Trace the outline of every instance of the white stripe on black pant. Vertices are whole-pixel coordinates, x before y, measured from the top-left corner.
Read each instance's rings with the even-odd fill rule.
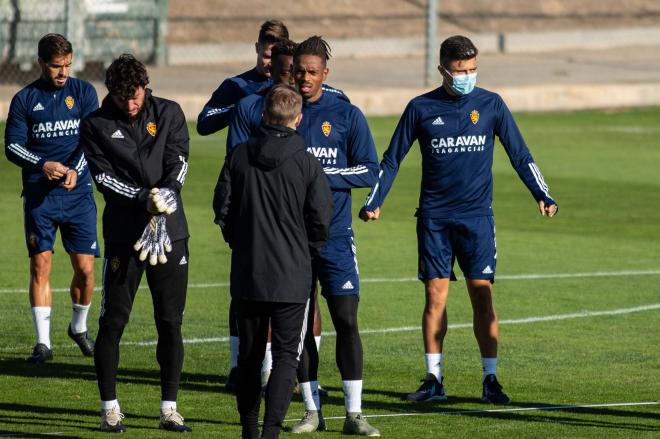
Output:
[[[237,382],[237,402],[243,428],[242,437],[250,439],[260,437],[258,430],[259,409],[261,400],[261,367],[264,356],[268,334],[269,321],[272,329],[272,349],[273,365],[265,396],[266,409],[261,437],[265,439],[277,438],[284,418],[288,409],[296,381],[296,372],[306,332],[310,301],[303,303],[289,303],[240,300],[235,300],[238,310],[238,327],[240,339]]]

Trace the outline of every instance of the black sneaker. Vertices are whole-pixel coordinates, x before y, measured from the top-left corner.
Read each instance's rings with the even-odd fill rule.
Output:
[[[232,392],[236,393],[237,383],[237,367],[233,367],[235,368],[231,368],[231,369],[226,382],[225,385],[226,390]]]
[[[53,359],[52,350],[48,348],[45,344],[39,343],[34,347],[31,355],[25,359],[26,361],[32,363],[39,363],[49,361]]]
[[[506,405],[511,402],[510,398],[502,391],[502,387],[497,380],[496,376],[494,374],[490,374],[485,377],[483,384],[482,401],[488,402],[499,405]]]
[[[319,396],[323,398],[327,398],[329,396],[329,392],[319,384],[318,388]]]
[[[407,395],[407,400],[415,402],[438,401],[448,400],[445,394],[444,386],[442,384],[442,378],[439,383],[434,375],[428,375],[416,392]]]
[[[67,333],[70,338],[78,345],[83,355],[87,357],[92,357],[94,354],[94,342],[89,336],[88,331],[80,333],[74,334],[70,326],[69,325]]]

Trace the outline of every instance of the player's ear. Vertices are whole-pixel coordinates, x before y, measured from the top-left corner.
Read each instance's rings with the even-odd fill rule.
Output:
[[[259,43],[260,42],[256,42],[255,45],[255,52],[258,54],[260,50]]]
[[[296,118],[294,123],[296,128],[297,127],[298,127],[302,120],[302,118],[303,116],[301,112]]]
[[[327,67],[325,67],[323,71],[323,80],[324,82],[327,78],[329,73],[329,68]]]

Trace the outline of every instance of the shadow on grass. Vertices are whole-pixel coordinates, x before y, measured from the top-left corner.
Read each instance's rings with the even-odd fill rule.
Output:
[[[483,403],[480,398],[472,397],[449,396],[447,401],[440,402],[416,403],[405,401],[406,395],[402,393],[371,389],[363,389],[363,396],[374,395],[388,398],[390,401],[373,401],[368,398],[363,399],[363,408],[366,413],[383,412],[407,414],[434,415],[453,415],[514,421],[561,424],[578,427],[619,429],[643,432],[660,432],[660,412],[645,412],[608,407],[569,407],[565,404],[552,404],[529,401],[513,401],[509,406],[497,406]],[[344,406],[343,392],[339,387],[324,387],[331,393],[323,401],[324,405]],[[538,410],[488,412],[484,410],[511,409],[524,409],[527,408],[538,408]],[[621,420],[607,420],[597,419],[601,417],[619,417]],[[478,404],[482,407],[473,407]]]
[[[41,434],[33,433],[23,433],[19,431],[0,431],[0,437],[4,435],[23,437],[49,437],[57,432],[57,437],[77,438],[82,436],[60,434],[59,430],[74,428],[80,430],[94,432],[98,432],[98,421],[100,417],[100,410],[52,407],[35,405],[0,402],[0,412],[4,412],[1,422],[7,426],[11,424],[20,429],[23,424],[33,430],[37,427],[43,427],[51,432]],[[158,417],[154,415],[148,416],[141,415],[128,411],[126,415],[125,425],[135,433],[139,430],[158,430]],[[206,425],[224,426],[240,426],[239,422],[230,422],[190,417],[185,417],[188,424],[202,423]],[[132,421],[139,421],[140,425],[131,425]],[[154,425],[151,427],[143,424],[146,422]],[[89,421],[90,417],[94,419],[93,423]]]
[[[96,372],[93,364],[77,364],[52,362],[40,363],[27,363],[23,358],[13,358],[11,359],[0,359],[0,369],[3,375],[32,378],[49,378],[76,379],[96,381]],[[231,393],[226,390],[224,384],[228,378],[224,375],[220,375],[182,372],[181,377],[180,390],[219,393]],[[117,381],[120,386],[122,383],[152,385],[160,386],[160,373],[156,361],[154,360],[154,369],[132,369],[119,367]]]
[[[12,431],[0,429],[0,437],[8,437],[23,438],[21,437],[30,438],[51,438],[53,435],[53,433],[41,433],[43,434],[35,433],[25,433],[18,431]],[[61,434],[58,431],[56,436],[59,438],[72,439],[82,439],[84,436],[70,435]]]

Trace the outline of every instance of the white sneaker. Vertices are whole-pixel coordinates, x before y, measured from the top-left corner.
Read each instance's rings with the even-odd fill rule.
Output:
[[[342,432],[345,434],[366,436],[373,437],[379,437],[380,434],[379,430],[369,424],[364,416],[360,413],[347,413],[344,424]]]
[[[159,428],[167,430],[177,432],[190,432],[193,430],[191,428],[185,425],[182,415],[172,408],[165,411],[161,411]]]
[[[105,432],[122,433],[126,431],[125,427],[122,423],[122,419],[124,419],[124,414],[121,413],[118,405],[112,408],[107,410],[102,410],[102,414],[100,427],[100,431]]]
[[[324,419],[320,410],[319,411],[313,410],[306,410],[304,415],[297,425],[291,428],[291,433],[297,434],[300,433],[310,433],[316,431],[325,431],[326,427]]]

